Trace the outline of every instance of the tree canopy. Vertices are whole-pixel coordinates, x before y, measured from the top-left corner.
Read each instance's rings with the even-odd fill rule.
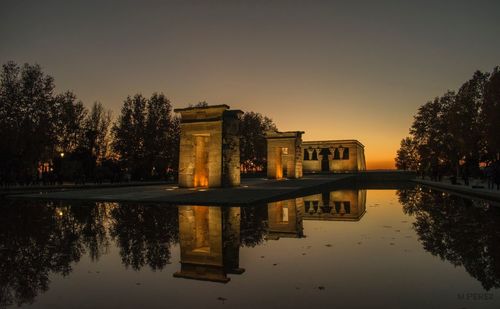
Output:
[[[499,121],[500,113],[500,72],[497,66],[491,74],[478,71],[456,91],[447,91],[444,95],[426,103],[419,108],[410,129],[410,136],[403,139],[395,160],[398,169],[404,169],[417,170],[425,174],[455,174],[461,169],[467,169],[467,173],[478,174],[480,162],[489,163],[499,159],[500,151],[500,141],[498,133],[500,129]]]

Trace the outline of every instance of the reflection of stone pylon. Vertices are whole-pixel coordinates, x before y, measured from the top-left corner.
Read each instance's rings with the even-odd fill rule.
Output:
[[[221,282],[227,282],[231,279],[226,274],[241,274],[245,270],[239,267],[240,228],[240,207],[234,207],[226,208],[210,206],[179,206],[179,241],[181,252],[181,270],[174,273],[174,277]]]

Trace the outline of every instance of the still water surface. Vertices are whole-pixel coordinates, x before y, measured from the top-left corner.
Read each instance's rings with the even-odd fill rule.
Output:
[[[417,188],[400,190],[341,190],[249,207],[174,206],[146,204],[8,201],[0,205],[0,307],[77,308],[290,308],[500,308],[500,208],[483,201],[469,200],[425,188]]]

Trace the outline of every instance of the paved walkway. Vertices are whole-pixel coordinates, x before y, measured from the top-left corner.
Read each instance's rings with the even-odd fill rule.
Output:
[[[308,193],[315,193],[319,190],[329,187],[336,183],[340,184],[354,178],[353,174],[340,175],[334,174],[332,175],[308,175],[301,179],[293,180],[269,180],[261,178],[254,178],[242,179],[241,187],[230,188],[190,189],[180,188],[171,184],[153,185],[149,186],[105,188],[81,190],[70,190],[54,192],[40,192],[36,194],[28,194],[10,195],[9,198],[68,200],[81,200],[127,202],[147,202],[176,204],[229,205],[242,205],[279,200]]]
[[[471,181],[470,186],[460,185],[453,185],[449,180],[440,182],[428,180],[423,180],[419,178],[417,179],[413,179],[414,182],[433,187],[443,190],[467,196],[471,196],[495,201],[500,201],[500,191],[495,189],[487,189],[487,184],[483,184],[483,183],[476,180]],[[478,186],[483,186],[486,188],[478,188]]]
[[[129,187],[136,186],[145,186],[158,185],[172,183],[167,181],[133,181],[129,182],[101,183],[100,184],[91,182],[84,184],[67,183],[52,185],[33,185],[23,186],[17,185],[5,187],[0,187],[0,197],[9,195],[27,193],[32,193],[58,191],[67,190],[82,189],[105,188]]]

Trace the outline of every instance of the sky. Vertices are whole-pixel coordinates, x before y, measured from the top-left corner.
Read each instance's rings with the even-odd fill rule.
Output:
[[[0,62],[39,63],[46,73],[54,77],[58,92],[72,90],[88,107],[95,101],[100,101],[117,115],[126,96],[141,93],[148,97],[154,92],[163,92],[177,109],[203,100],[213,104],[226,104],[235,109],[258,112],[273,119],[280,131],[297,130],[305,131],[303,140],[356,139],[364,144],[368,169],[394,168],[394,159],[401,139],[406,136],[418,107],[449,89],[455,90],[477,70],[490,71],[500,63],[500,1],[222,1],[8,1],[0,0]]]

